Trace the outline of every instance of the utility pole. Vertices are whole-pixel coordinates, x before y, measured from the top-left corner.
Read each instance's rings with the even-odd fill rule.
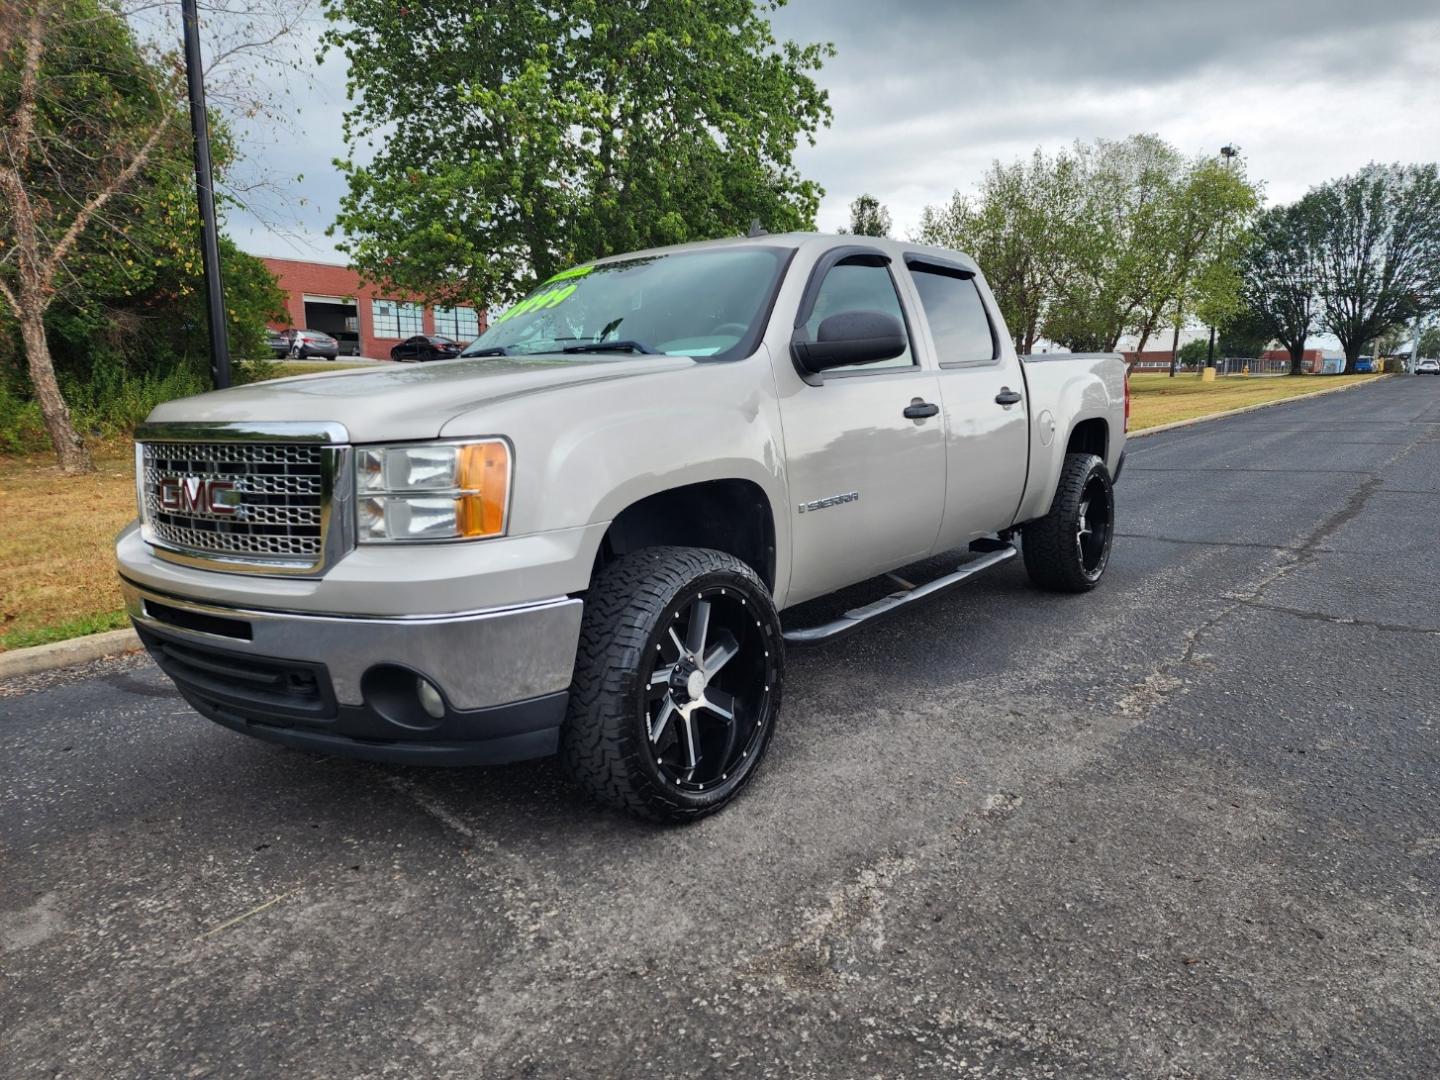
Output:
[[[197,0],[182,0],[183,37],[193,142],[197,192],[201,223],[202,264],[206,291],[212,379],[215,387],[220,390],[230,385],[230,362],[213,187],[213,177],[203,79],[203,67],[199,39]]]

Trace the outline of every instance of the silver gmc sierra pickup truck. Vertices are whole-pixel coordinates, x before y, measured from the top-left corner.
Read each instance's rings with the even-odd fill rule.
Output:
[[[607,258],[557,274],[500,316],[454,361],[299,376],[162,404],[136,434],[139,521],[120,534],[116,550],[128,611],[149,651],[197,711],[230,729],[292,747],[414,765],[500,763],[558,752],[568,773],[597,798],[653,819],[692,819],[725,805],[753,774],[779,718],[786,645],[827,639],[1022,553],[1031,581],[1046,589],[1081,593],[1097,585],[1108,563],[1128,413],[1126,367],[1118,355],[1017,356],[980,269],[964,254],[898,241],[792,233],[701,243]],[[951,549],[971,556],[950,573],[809,626],[780,621],[782,610]]]

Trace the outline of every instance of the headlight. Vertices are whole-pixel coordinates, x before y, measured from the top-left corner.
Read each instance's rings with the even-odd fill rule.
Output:
[[[360,542],[382,542],[472,539],[503,535],[506,527],[511,466],[510,447],[504,440],[492,439],[480,441],[357,448],[356,459],[358,534]]]

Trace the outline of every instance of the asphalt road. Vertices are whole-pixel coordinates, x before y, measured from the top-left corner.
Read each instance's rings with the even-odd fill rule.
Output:
[[[1135,441],[1119,490],[1120,538],[1103,588],[1067,599],[1033,592],[1015,565],[840,644],[792,655],[783,722],[761,776],[727,812],[686,829],[652,828],[585,805],[546,762],[489,771],[422,772],[320,759],[243,739],[194,716],[143,659],[7,686],[0,712],[0,1074],[9,1077],[223,1076],[748,1077],[1434,1077],[1440,1064],[1440,557],[1440,379],[1396,378],[1348,392]]]

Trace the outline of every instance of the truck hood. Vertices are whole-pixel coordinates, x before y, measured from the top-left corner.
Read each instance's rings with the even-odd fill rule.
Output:
[[[162,404],[151,413],[148,422],[289,421],[343,423],[354,442],[435,438],[449,420],[482,406],[507,399],[607,381],[629,379],[687,368],[696,362],[689,357],[641,356],[586,355],[471,358],[421,364],[352,369],[293,377],[217,391]]]

